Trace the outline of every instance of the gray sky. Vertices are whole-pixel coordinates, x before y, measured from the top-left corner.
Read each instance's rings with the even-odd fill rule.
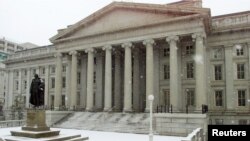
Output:
[[[73,24],[91,14],[97,10],[105,6],[115,0],[0,0],[0,37],[6,37],[6,38],[19,43],[26,42],[30,42],[34,43],[38,45],[45,45],[50,44],[49,39],[56,34],[58,29],[64,28],[68,25]],[[250,10],[250,0],[203,0],[203,7],[210,8],[213,16],[218,15],[226,14]],[[122,0],[124,1],[146,3],[154,3],[163,4],[178,1],[180,0]]]

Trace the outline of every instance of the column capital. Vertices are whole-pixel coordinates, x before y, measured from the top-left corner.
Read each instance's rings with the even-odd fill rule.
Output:
[[[112,46],[110,45],[106,45],[101,49],[106,50],[111,50],[112,48]]]
[[[71,51],[70,50],[69,55],[77,55],[79,53],[75,50]]]
[[[94,52],[94,48],[89,48],[84,51],[87,53],[93,53]]]
[[[150,45],[156,44],[154,43],[156,42],[152,39],[147,39],[143,41],[143,45],[147,45],[145,46]]]
[[[200,40],[204,38],[206,38],[206,34],[202,32],[198,33],[193,33],[192,36],[193,40]]]
[[[166,37],[166,40],[168,43],[175,42],[179,41],[179,36],[173,35],[171,36]]]
[[[54,57],[62,57],[62,53],[60,52],[58,52],[54,54]]]
[[[128,48],[126,47],[131,48],[132,47],[132,43],[130,42],[126,42],[128,43],[123,43],[122,46],[122,48]]]

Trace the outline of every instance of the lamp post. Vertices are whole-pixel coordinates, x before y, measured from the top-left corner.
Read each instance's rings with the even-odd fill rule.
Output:
[[[149,95],[148,98],[148,99],[150,103],[150,124],[149,137],[149,141],[153,141],[153,131],[152,124],[153,116],[152,112],[153,108],[153,104],[154,96],[153,95]]]

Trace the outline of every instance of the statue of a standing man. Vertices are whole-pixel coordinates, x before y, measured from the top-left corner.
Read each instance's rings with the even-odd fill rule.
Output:
[[[30,97],[29,101],[31,105],[32,104],[34,107],[38,107],[44,105],[44,84],[41,80],[37,74],[35,74],[30,87]]]

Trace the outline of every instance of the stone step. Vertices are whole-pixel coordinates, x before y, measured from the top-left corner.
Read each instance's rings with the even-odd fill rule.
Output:
[[[65,141],[84,141],[90,139],[87,137],[76,137],[78,138],[73,138]]]

